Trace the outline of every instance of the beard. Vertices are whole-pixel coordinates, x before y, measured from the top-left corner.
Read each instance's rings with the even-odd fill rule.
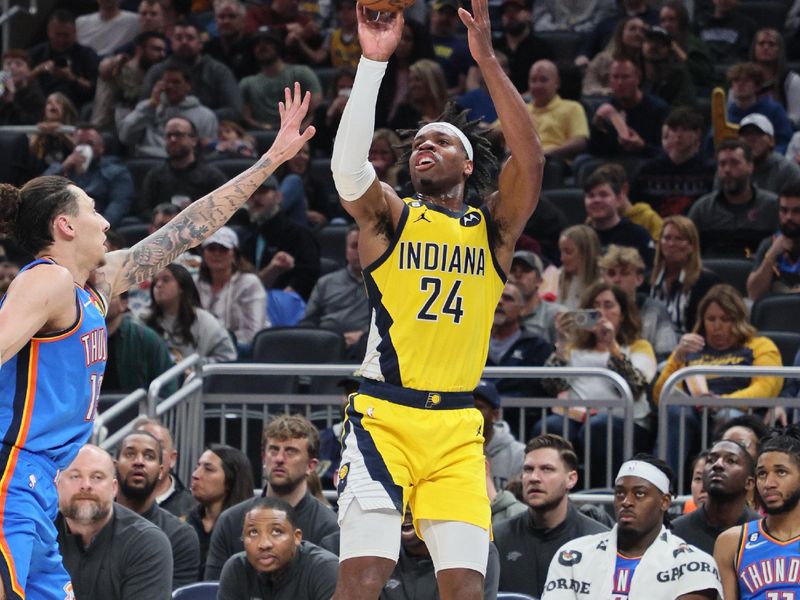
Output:
[[[304,476],[297,479],[287,479],[279,483],[274,482],[272,478],[268,477],[269,488],[278,496],[285,496],[290,494],[296,490],[306,478]]]
[[[800,225],[790,222],[781,223],[779,228],[782,234],[788,238],[796,238],[800,237]]]
[[[103,505],[97,497],[83,497],[76,500],[74,496],[67,505],[60,510],[65,517],[72,520],[81,525],[88,525],[97,523],[103,520],[110,514],[112,507],[111,503]]]
[[[748,177],[730,177],[722,180],[722,187],[726,194],[737,195],[743,193],[748,186],[749,180]]]
[[[139,501],[147,499],[154,491],[158,483],[158,479],[146,479],[143,485],[139,486],[130,485],[127,478],[122,478],[118,471],[117,475],[117,479],[119,483],[119,490],[122,495],[129,499]]]
[[[505,32],[509,35],[516,36],[520,35],[525,32],[527,25],[524,21],[514,21],[504,27]]]
[[[800,501],[800,488],[797,488],[780,506],[774,507],[768,507],[762,500],[762,504],[766,513],[769,515],[780,515],[793,511]]]

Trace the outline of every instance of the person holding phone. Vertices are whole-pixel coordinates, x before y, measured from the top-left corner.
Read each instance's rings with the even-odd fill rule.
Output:
[[[607,368],[621,375],[629,385],[634,399],[634,451],[643,451],[651,447],[650,409],[647,399],[647,389],[656,372],[656,358],[650,343],[641,338],[641,323],[636,305],[622,289],[610,283],[598,282],[589,287],[583,295],[579,310],[561,313],[556,318],[557,339],[556,350],[546,362],[546,366],[596,367]],[[612,420],[612,444],[614,468],[618,468],[623,458],[623,416],[620,408],[596,414],[582,407],[556,407],[552,414],[541,421],[534,427],[533,435],[538,435],[546,424],[547,430],[558,433],[563,431],[564,412],[567,413],[567,437],[582,453],[587,427],[591,429],[591,486],[604,485],[608,418]],[[615,397],[619,394],[608,379],[593,377],[581,377],[576,379],[560,378],[543,379],[542,386],[550,393],[564,399],[605,399]]]

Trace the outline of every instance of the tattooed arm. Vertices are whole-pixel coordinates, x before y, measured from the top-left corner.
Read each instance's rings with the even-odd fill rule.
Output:
[[[295,83],[293,94],[287,87],[285,91],[285,102],[279,103],[281,127],[272,146],[254,165],[221,187],[191,204],[166,225],[129,249],[108,253],[105,266],[98,270],[95,276],[95,286],[108,297],[121,293],[134,285],[151,278],[183,252],[200,244],[225,223],[247,200],[258,187],[284,162],[294,156],[315,133],[314,126],[309,126],[303,133],[299,131],[301,124],[308,111],[311,97],[308,92],[302,97],[299,84]]]

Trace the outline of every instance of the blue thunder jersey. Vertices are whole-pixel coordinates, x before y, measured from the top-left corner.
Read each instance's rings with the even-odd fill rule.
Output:
[[[462,211],[455,213],[427,202],[405,197],[405,204],[391,244],[382,256],[363,271],[371,312],[371,324],[365,358],[360,372],[364,377],[415,390],[449,392],[471,392],[478,383],[485,364],[495,309],[505,284],[505,276],[494,257],[491,218],[487,208],[464,207]]]
[[[740,600],[800,600],[800,536],[784,542],[774,539],[764,530],[764,519],[749,522],[744,525],[737,554],[736,569]]]
[[[633,575],[641,560],[641,557],[630,558],[617,553],[613,583],[612,596],[612,600],[625,600],[629,598],[631,583]]]
[[[75,286],[76,322],[64,331],[33,337],[18,353],[2,366],[0,373],[0,431],[3,479],[12,471],[20,449],[45,458],[57,469],[65,469],[72,461],[80,448],[90,436],[107,358],[107,334],[105,320],[106,305],[101,295],[87,285],[85,289]],[[24,267],[21,272],[41,264],[54,264],[50,259],[39,259]]]

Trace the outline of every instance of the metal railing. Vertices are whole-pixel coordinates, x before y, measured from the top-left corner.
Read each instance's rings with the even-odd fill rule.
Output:
[[[323,414],[316,413],[317,419],[324,419],[327,427],[331,426],[340,413],[342,394],[209,393],[200,391],[202,385],[197,382],[190,392],[179,391],[180,399],[173,395],[155,406],[151,405],[148,413],[152,416],[167,414],[173,427],[181,430],[175,436],[181,443],[189,439],[192,447],[182,449],[180,475],[185,477],[205,446],[203,422],[192,424],[186,420],[203,421],[216,413],[219,420],[220,443],[227,443],[227,422],[230,418],[239,419],[239,445],[244,450],[248,444],[248,423],[253,418],[264,420],[270,416],[269,407],[281,407],[287,413],[291,407],[306,406],[306,417],[315,416],[313,408],[324,408]],[[503,397],[504,408],[520,407],[522,413],[520,419],[524,424],[526,409],[537,408],[543,410],[555,406],[583,406],[594,409],[621,409],[623,421],[623,459],[630,457],[633,451],[633,399],[629,386],[620,375],[607,369],[570,367],[487,367],[482,375],[487,378],[501,378],[510,377],[527,379],[589,377],[601,377],[610,380],[620,396],[616,398],[583,400],[556,400],[552,398],[537,398]],[[218,376],[246,377],[261,376],[350,376],[355,368],[354,364],[261,364],[227,363],[206,365],[201,369],[201,377]],[[606,439],[606,485],[611,486],[613,430],[612,420],[608,419]],[[584,466],[584,480],[589,483],[591,475],[590,459],[591,433],[588,426],[585,433]],[[200,415],[190,410],[182,414],[177,413],[184,401],[199,395]],[[153,403],[158,401],[157,393],[148,396]],[[564,416],[564,428],[568,418]]]
[[[10,19],[19,14],[27,14],[32,16],[37,14],[38,9],[37,4],[37,0],[30,0],[29,7],[24,7],[17,4],[10,6],[10,0],[3,0],[0,4],[0,26],[2,26],[3,44],[3,51],[9,50],[10,45]]]
[[[733,378],[751,378],[757,376],[800,377],[800,367],[711,366],[698,365],[682,368],[671,375],[664,384],[658,402],[658,456],[666,461],[667,455],[668,406],[702,407],[701,426],[701,448],[708,447],[708,412],[710,408],[738,408],[746,405],[749,409],[762,407],[771,408],[781,406],[794,408],[794,418],[796,422],[800,408],[800,398],[780,398],[779,404],[776,398],[731,398],[715,396],[705,396],[693,397],[677,389],[678,385],[689,377],[697,375],[718,375]],[[680,439],[678,452],[679,462],[677,477],[678,481],[678,493],[683,493],[683,487],[686,457],[685,420],[685,410],[681,410],[679,439]]]
[[[147,394],[144,389],[140,388],[116,401],[112,406],[96,416],[94,421],[91,442],[106,449],[112,448],[132,429],[134,421],[128,423],[109,435],[107,427],[111,420],[121,416],[124,412],[138,404],[140,414],[146,413],[147,409]]]

